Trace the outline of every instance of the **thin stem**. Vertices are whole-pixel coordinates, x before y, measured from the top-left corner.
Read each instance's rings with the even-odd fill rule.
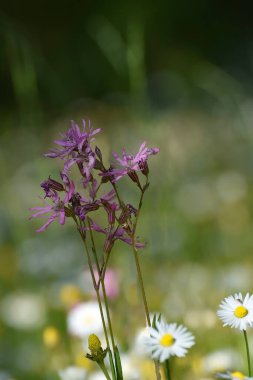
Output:
[[[122,208],[122,209],[124,208],[124,204],[121,199],[118,192],[117,185],[113,182],[111,182],[112,185],[115,192],[120,205]]]
[[[248,374],[250,378],[251,376],[251,370],[250,357],[249,348],[247,335],[246,330],[243,330],[245,340],[246,348],[247,356],[248,370]]]
[[[99,272],[99,278],[102,286],[102,290],[105,306],[108,323],[111,339],[113,350],[115,350],[115,342],[113,332],[110,315],[109,309],[107,296],[104,283],[104,277],[102,277],[100,271]],[[89,220],[88,219],[89,229],[92,245],[92,250],[96,259],[97,259],[97,255],[96,251],[95,242],[94,240],[92,231]]]
[[[138,255],[138,251],[135,246],[135,234],[142,206],[143,197],[145,192],[146,191],[142,189],[141,191],[141,195],[138,208],[135,222],[132,233],[132,245],[135,261],[138,277],[142,295],[144,306],[146,316],[147,320],[148,326],[151,326],[151,323],[149,310],[145,291],[143,279],[140,266]],[[146,184],[147,186],[147,181]]]
[[[76,223],[77,227],[77,228],[84,244],[86,253],[87,254],[88,262],[89,267],[93,283],[94,288],[96,293],[98,303],[102,322],[104,332],[106,341],[106,344],[109,351],[109,356],[110,364],[113,380],[116,380],[114,364],[112,358],[109,341],[106,326],[103,310],[102,305],[101,299],[98,286],[97,286],[94,272],[90,256],[85,237],[82,232],[81,227],[78,223],[78,222],[75,216],[74,219]],[[110,377],[107,379],[110,380]]]
[[[92,243],[92,249],[96,264],[97,268],[97,271],[100,276],[100,268],[97,255],[95,248],[94,238],[93,237],[90,221],[89,217],[87,217],[87,219],[90,235]]]
[[[110,348],[109,343],[109,341],[106,326],[104,316],[101,299],[99,291],[97,287],[96,281],[93,268],[91,261],[90,254],[85,240],[81,233],[81,236],[83,240],[87,256],[88,260],[88,263],[90,271],[92,278],[93,284],[96,294],[99,306],[102,322],[105,336],[107,347]]]
[[[143,188],[139,187],[141,191],[141,195],[138,208],[136,217],[131,236],[133,252],[134,254],[135,261],[138,277],[139,282],[144,305],[145,313],[148,325],[149,326],[151,326],[151,323],[149,310],[145,291],[143,279],[142,275],[138,256],[138,252],[135,246],[135,234],[139,218],[143,200],[144,194],[148,186],[148,175],[146,178],[146,182]],[[119,195],[117,187],[115,183],[111,182],[112,185],[114,189],[118,200],[121,207],[123,208],[124,204],[121,199]],[[161,379],[160,371],[158,362],[154,360],[155,370],[157,380]]]
[[[111,321],[109,310],[108,301],[106,292],[104,283],[104,279],[101,279],[102,289],[104,300],[106,311],[108,321],[109,329],[111,337],[112,344],[114,351],[116,347],[115,344],[115,343],[113,331]]]
[[[170,364],[168,358],[164,363],[164,368],[165,376],[166,380],[170,380],[172,379],[171,377],[170,368]]]
[[[145,312],[148,325],[149,326],[151,326],[151,323],[149,310],[146,296],[143,279],[142,275],[139,261],[138,256],[138,252],[134,245],[134,241],[133,244],[133,250],[136,268],[139,281],[139,283],[141,290]]]
[[[103,362],[98,362],[98,364],[103,372],[107,380],[111,380],[111,379],[107,370]]]

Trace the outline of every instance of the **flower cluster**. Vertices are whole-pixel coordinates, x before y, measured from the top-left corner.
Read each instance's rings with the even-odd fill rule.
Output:
[[[71,334],[83,338],[87,336],[87,331],[93,328],[89,341],[90,354],[85,357],[96,362],[107,379],[123,379],[122,367],[120,355],[114,336],[108,303],[109,293],[106,284],[106,275],[110,254],[116,241],[120,240],[132,247],[142,292],[147,319],[149,322],[149,315],[138,258],[138,250],[144,246],[136,236],[136,230],[144,194],[149,185],[148,179],[149,173],[148,160],[150,156],[158,153],[159,148],[147,148],[146,143],[142,144],[136,155],[127,154],[124,149],[121,159],[116,153],[112,153],[116,163],[108,166],[104,163],[101,150],[97,146],[93,147],[94,137],[99,133],[100,129],[93,130],[89,122],[87,126],[84,120],[82,129],[73,121],[69,130],[58,140],[54,141],[58,148],[50,150],[46,157],[63,159],[63,168],[60,173],[61,180],[57,180],[50,177],[40,184],[44,192],[43,206],[32,208],[35,212],[30,218],[45,217],[46,221],[36,232],[42,232],[54,221],[58,219],[60,224],[64,224],[67,217],[72,219],[83,241],[90,273],[98,304],[90,308],[90,314],[87,309],[87,305],[80,303],[71,308],[68,318],[68,329]],[[139,202],[137,206],[125,202],[121,199],[116,182],[123,177],[130,178],[137,188],[139,193]],[[102,348],[99,338],[94,334],[99,315],[105,338],[106,348]],[[104,235],[103,254],[97,254],[95,232]],[[76,376],[74,367],[70,368],[60,372],[61,379],[70,374]],[[75,166],[80,175],[78,180],[73,179],[72,170]],[[107,354],[110,366],[110,374],[103,360]],[[107,221],[101,226],[101,219]],[[74,300],[79,297],[75,294]]]
[[[105,252],[110,252],[116,240],[120,240],[131,245],[133,237],[133,220],[136,216],[137,212],[136,208],[130,204],[124,204],[117,196],[116,181],[127,175],[143,192],[148,185],[147,181],[149,170],[147,161],[150,156],[159,153],[159,148],[147,148],[144,141],[136,155],[127,154],[124,149],[121,159],[117,154],[113,153],[116,163],[106,167],[101,151],[97,146],[93,148],[94,137],[102,130],[92,128],[90,123],[83,122],[82,129],[72,120],[69,130],[58,139],[53,142],[59,147],[51,150],[44,156],[52,158],[59,158],[63,160],[63,168],[60,173],[61,182],[50,177],[40,184],[45,194],[42,200],[44,206],[30,208],[35,212],[30,218],[46,217],[46,221],[36,232],[42,232],[54,221],[58,219],[60,224],[64,224],[67,217],[72,217],[77,224],[80,231],[84,237],[86,232],[89,228],[105,236],[104,245]],[[107,226],[100,226],[93,218],[94,212],[102,209],[107,217]],[[71,170],[75,164],[80,174],[80,180],[74,181],[71,177]],[[103,186],[108,181],[111,185],[111,191],[102,192]],[[141,172],[147,182],[142,185],[137,172]],[[141,248],[145,246],[135,238],[135,248]]]

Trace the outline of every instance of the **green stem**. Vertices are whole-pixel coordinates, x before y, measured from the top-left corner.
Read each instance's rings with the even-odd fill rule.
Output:
[[[138,251],[135,246],[135,234],[142,206],[143,197],[145,192],[144,190],[141,190],[141,195],[137,212],[135,223],[133,228],[132,237],[132,245],[134,256],[137,272],[140,286],[144,305],[145,312],[147,320],[148,326],[151,326],[150,314],[149,311],[146,294],[145,291],[143,279],[140,266],[138,255]]]
[[[113,349],[113,351],[114,353],[116,348],[115,343],[114,336],[112,326],[109,309],[108,301],[106,292],[105,288],[104,279],[105,270],[103,274],[103,276],[100,272],[98,264],[98,259],[96,250],[95,243],[91,227],[89,219],[88,218],[89,231],[92,245],[92,249],[98,268],[99,279],[99,283],[101,283],[102,287],[102,292],[105,305],[106,313],[107,318],[108,322],[109,329],[111,341]],[[115,361],[116,363],[116,359],[115,357]]]
[[[149,326],[151,326],[150,314],[149,311],[146,294],[145,291],[143,279],[142,275],[138,256],[138,252],[135,246],[135,234],[139,218],[143,200],[144,194],[148,186],[148,175],[146,178],[146,182],[143,188],[140,188],[141,192],[141,195],[137,212],[135,223],[133,227],[132,236],[131,236],[133,252],[134,254],[135,263],[137,271],[138,278],[141,290],[142,297],[144,305],[145,313],[148,325]],[[154,360],[155,370],[157,380],[161,380],[160,370],[159,368],[160,366],[158,362]],[[118,200],[121,207],[123,207],[124,203],[122,202],[118,192],[117,187],[115,183],[111,182],[112,185],[114,189]]]
[[[164,369],[166,380],[170,380],[172,379],[171,377],[170,368],[170,364],[168,359],[167,359],[164,364]]]
[[[100,277],[100,268],[97,254],[95,249],[95,245],[93,236],[91,226],[89,217],[87,217],[87,219],[89,230],[90,235],[92,243],[92,250],[95,260],[98,274]]]
[[[112,327],[110,315],[108,301],[106,292],[104,283],[104,279],[101,279],[102,291],[105,305],[108,322],[111,338],[113,349],[114,351],[116,347],[115,344],[114,336]]]
[[[102,322],[104,332],[106,341],[106,344],[109,351],[109,357],[111,370],[113,378],[113,380],[116,380],[114,363],[113,362],[110,347],[107,331],[106,326],[103,310],[102,305],[101,299],[98,286],[97,286],[94,272],[91,260],[90,255],[86,242],[85,236],[84,236],[76,218],[74,218],[75,221],[80,235],[84,244],[87,256],[88,262],[89,267],[93,283],[94,288],[96,293],[98,303]]]
[[[107,370],[103,362],[98,362],[99,367],[100,367],[104,374],[107,380],[111,380],[111,379]]]
[[[135,262],[137,272],[139,283],[141,290],[142,297],[145,311],[146,318],[147,320],[148,326],[151,326],[150,314],[149,311],[146,294],[145,291],[143,279],[140,266],[138,255],[138,251],[135,247],[134,245],[134,241],[133,240],[132,244]]]
[[[245,340],[246,348],[247,356],[248,370],[248,374],[250,378],[251,376],[251,370],[250,357],[249,348],[247,335],[246,330],[243,330]]]
[[[132,245],[137,273],[143,301],[148,326],[151,326],[150,314],[148,306],[147,299],[145,291],[144,283],[138,256],[138,251],[135,246],[135,234],[139,218],[143,200],[144,194],[148,184],[148,178],[147,176],[145,186],[141,190],[141,195],[137,212],[135,223],[133,228],[132,237]],[[154,360],[155,370],[157,380],[161,379],[159,362],[158,362]]]

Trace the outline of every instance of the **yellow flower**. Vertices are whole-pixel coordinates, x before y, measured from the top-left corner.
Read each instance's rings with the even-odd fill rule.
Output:
[[[46,346],[50,348],[52,348],[56,346],[59,343],[60,339],[60,335],[58,329],[52,326],[49,326],[45,328],[43,332],[43,341]]]
[[[76,286],[71,284],[67,284],[63,286],[60,291],[60,299],[65,306],[69,308],[70,307],[77,303],[81,300],[81,294],[80,289]]]

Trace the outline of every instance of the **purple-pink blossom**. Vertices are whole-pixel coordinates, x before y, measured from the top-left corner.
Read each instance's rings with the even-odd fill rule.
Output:
[[[126,150],[124,148],[122,154],[122,159],[118,154],[114,152],[112,154],[116,161],[117,167],[112,167],[105,173],[100,174],[103,176],[111,177],[113,182],[118,180],[129,173],[133,171],[140,171],[140,162],[142,164],[148,160],[149,156],[157,154],[159,152],[159,148],[146,148],[146,142],[143,142],[140,147],[136,155],[127,154]]]
[[[86,121],[82,120],[83,126],[82,132],[77,123],[73,121],[71,122],[71,126],[66,133],[62,135],[62,139],[56,140],[53,142],[61,148],[59,148],[50,150],[50,152],[44,155],[53,158],[59,157],[65,160],[64,165],[63,174],[67,174],[73,164],[77,164],[82,175],[88,182],[90,178],[91,171],[94,167],[96,161],[95,154],[92,150],[90,143],[94,140],[94,136],[101,131],[101,128],[93,130],[91,126],[89,121],[87,129],[86,126]]]
[[[121,226],[115,227],[111,225],[110,227],[106,228],[102,228],[91,219],[90,220],[90,225],[91,229],[95,231],[103,234],[107,236],[106,237],[104,244],[104,248],[105,252],[110,252],[116,240],[120,240],[128,244],[128,245],[132,245],[132,238],[127,234],[125,229]],[[140,249],[145,247],[145,244],[138,241],[138,239],[135,239],[134,246],[135,244],[135,248]],[[90,228],[85,228],[86,232]]]
[[[59,222],[62,226],[65,222],[66,216],[66,205],[69,201],[69,195],[67,192],[63,200],[62,201],[58,194],[57,194],[53,197],[51,197],[53,204],[51,204],[47,203],[43,198],[42,200],[45,205],[44,207],[37,207],[29,209],[32,211],[38,211],[29,218],[43,217],[46,217],[47,219],[46,223],[36,230],[36,232],[43,232],[54,220],[59,219]]]
[[[82,132],[78,125],[73,121],[71,121],[71,126],[64,135],[62,133],[62,139],[54,140],[55,144],[60,146],[62,148],[55,149],[44,155],[52,158],[59,157],[63,158],[70,155],[74,152],[79,152],[79,153],[83,152],[83,147],[94,140],[93,136],[101,131],[101,128],[93,130],[91,126],[89,120],[88,126],[86,131],[86,121],[82,119],[83,128]]]
[[[104,280],[105,289],[106,291],[106,296],[107,294],[108,298],[113,299],[117,298],[117,297],[119,293],[119,281],[118,274],[115,270],[111,268],[107,268],[105,273]],[[98,282],[99,280],[99,275],[97,270],[95,269],[94,268],[94,273],[96,281]],[[103,293],[101,289],[100,292],[101,298],[103,298]]]

